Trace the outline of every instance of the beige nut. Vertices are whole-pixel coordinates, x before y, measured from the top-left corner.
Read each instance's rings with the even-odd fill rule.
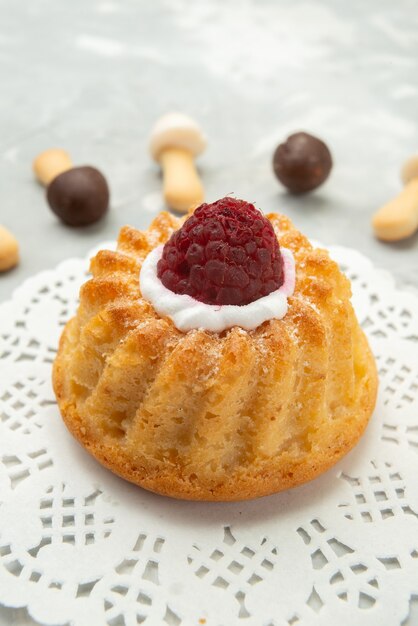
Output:
[[[38,181],[45,186],[47,186],[60,174],[72,168],[73,164],[69,155],[65,150],[58,148],[52,148],[41,153],[33,160],[33,170]]]
[[[0,272],[6,271],[17,265],[19,261],[19,248],[17,240],[4,226],[0,226]]]
[[[405,186],[409,182],[415,178],[418,178],[418,154],[409,158],[403,165],[401,171],[401,178]]]
[[[385,241],[397,241],[411,236],[418,228],[418,178],[414,178],[406,185],[401,193],[387,204],[380,208],[373,217],[372,222],[375,233],[378,238]]]

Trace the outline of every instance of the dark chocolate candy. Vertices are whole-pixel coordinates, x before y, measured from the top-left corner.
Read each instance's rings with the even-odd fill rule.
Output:
[[[66,224],[72,226],[84,226],[98,221],[107,211],[109,203],[109,189],[105,178],[96,168],[88,166],[75,167],[60,174],[49,184],[47,191],[47,200],[53,212]]]
[[[286,141],[278,146],[273,157],[273,168],[278,180],[291,192],[296,194],[310,191],[318,187],[327,179],[332,167],[332,159],[330,151],[323,141],[305,132],[299,132],[289,136]]]

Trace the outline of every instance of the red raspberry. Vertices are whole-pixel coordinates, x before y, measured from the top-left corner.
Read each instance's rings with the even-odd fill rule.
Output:
[[[167,288],[178,294],[187,294],[200,301],[213,305],[244,305],[267,295],[281,286],[283,282],[283,263],[278,242],[271,224],[251,203],[229,197],[225,197],[212,204],[202,204],[171,237],[164,246],[162,257],[158,263],[158,277]]]

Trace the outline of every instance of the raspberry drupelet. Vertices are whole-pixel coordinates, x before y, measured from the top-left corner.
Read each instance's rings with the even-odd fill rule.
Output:
[[[253,205],[245,201],[229,197],[225,197],[211,204],[202,204],[171,237],[164,246],[162,256],[158,264],[158,276],[165,287],[178,294],[186,294],[202,302],[213,305],[246,305],[280,288],[284,281],[283,262],[278,242],[270,221]]]

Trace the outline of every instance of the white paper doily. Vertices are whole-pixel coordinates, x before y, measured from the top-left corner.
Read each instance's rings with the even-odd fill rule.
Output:
[[[55,348],[64,322],[75,312],[78,290],[86,276],[87,260],[71,259],[26,281],[9,302],[0,306],[0,605],[28,608],[30,615],[41,624],[132,626],[143,623],[150,625],[213,626],[398,625],[408,616],[410,596],[418,592],[418,296],[409,291],[397,291],[390,274],[375,269],[368,259],[351,249],[332,247],[331,253],[353,281],[353,303],[370,339],[381,372],[378,408],[361,443],[333,469],[307,486],[256,501],[231,504],[181,502],[153,495],[118,479],[95,462],[67,432],[59,416],[50,381]]]

